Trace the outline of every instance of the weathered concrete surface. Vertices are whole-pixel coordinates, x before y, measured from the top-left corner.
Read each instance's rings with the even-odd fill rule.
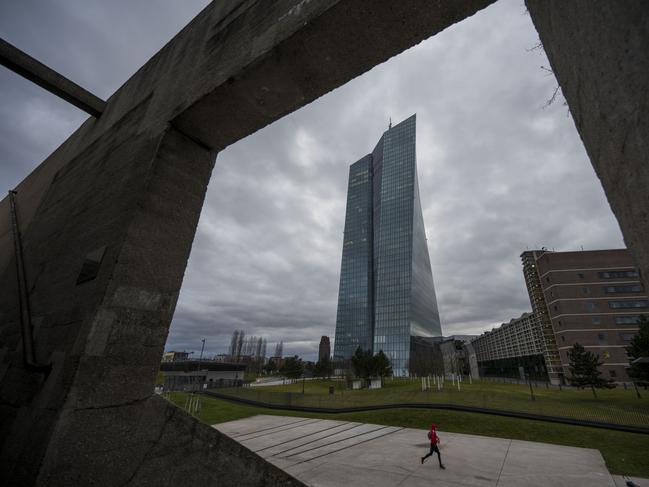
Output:
[[[100,118],[88,120],[16,188],[34,327],[37,361],[54,365],[48,377],[23,368],[16,287],[7,201],[0,202],[0,456],[0,485],[142,485],[144,476],[151,484],[202,485],[210,473],[229,472],[219,484],[296,483],[288,476],[277,472],[269,477],[260,458],[232,455],[216,430],[211,437],[189,418],[179,419],[150,397],[216,153],[230,144],[333,89],[401,51],[490,4],[493,0],[388,1],[364,0],[279,1],[227,0],[212,3],[115,93]],[[106,247],[96,279],[76,285],[86,255]],[[155,467],[158,458],[175,459],[173,448],[185,451],[187,469],[177,461],[166,462],[167,468],[184,472],[184,476]],[[199,453],[206,443],[216,445],[214,456]],[[185,439],[177,444],[170,429]]]
[[[615,482],[607,470],[601,454],[596,450],[479,436],[440,432],[442,460],[447,469],[439,469],[436,455],[430,458],[422,465],[419,458],[428,450],[426,431],[377,425],[328,420],[260,415],[213,426],[307,484],[320,487],[346,485],[375,487],[392,486],[511,486],[539,487],[554,486],[615,487]]]
[[[302,484],[240,444],[224,435],[215,434],[214,430],[158,396],[154,396],[123,407],[109,408],[97,414],[87,409],[65,411],[59,420],[59,424],[70,422],[74,428],[58,428],[64,436],[56,440],[67,446],[63,452],[54,452],[55,462],[46,461],[38,482],[44,485],[91,485],[120,485],[149,486],[171,485],[188,486],[204,485],[234,486],[256,485],[297,487]],[[76,465],[79,458],[87,458],[85,468],[93,471],[90,478]],[[99,448],[93,437],[100,437],[103,441]],[[126,443],[124,433],[130,437]]]
[[[649,161],[649,38],[649,3],[645,0],[612,1],[607,0],[525,0],[551,65],[567,101],[575,124],[621,229],[626,243],[641,270],[645,287],[649,288]]]

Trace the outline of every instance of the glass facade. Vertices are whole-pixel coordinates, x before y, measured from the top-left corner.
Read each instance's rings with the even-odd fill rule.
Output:
[[[372,187],[371,170],[372,158],[368,155],[350,166],[343,248],[336,327],[334,356],[338,358],[349,358],[359,346],[370,350],[372,341],[372,248]]]
[[[348,193],[336,330],[334,357],[339,360],[348,359],[359,346],[377,353],[380,349],[390,358],[394,375],[408,375],[412,338],[442,336],[418,188],[415,147],[416,120],[415,115],[385,132],[373,152],[351,166]]]

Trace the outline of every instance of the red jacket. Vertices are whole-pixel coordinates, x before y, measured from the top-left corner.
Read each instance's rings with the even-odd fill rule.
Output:
[[[437,434],[435,429],[431,429],[428,433],[428,438],[430,439],[431,445],[436,445],[438,442],[439,444],[439,438]]]

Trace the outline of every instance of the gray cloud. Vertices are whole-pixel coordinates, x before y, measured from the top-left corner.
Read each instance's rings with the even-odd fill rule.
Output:
[[[205,336],[208,354],[225,351],[233,328],[267,337],[270,343],[284,339],[286,353],[314,357],[320,335],[334,333],[348,166],[372,149],[391,118],[395,123],[417,112],[419,183],[444,334],[480,332],[530,309],[518,255],[527,248],[544,246],[564,250],[622,247],[620,232],[565,106],[558,102],[543,109],[557,82],[540,67],[549,65],[541,50],[528,51],[539,39],[519,0],[503,0],[366,73],[331,93],[221,152],[217,159],[168,342],[168,348],[196,350]],[[197,13],[205,2],[163,2],[154,10],[137,2],[68,2],[46,7],[34,1],[0,7],[1,35],[105,98]],[[0,177],[11,188],[85,119],[81,113],[2,71],[0,142],[4,163]]]

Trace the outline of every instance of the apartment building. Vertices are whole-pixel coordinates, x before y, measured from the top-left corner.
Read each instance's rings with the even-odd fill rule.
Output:
[[[556,252],[543,249],[524,252],[521,256],[523,262],[525,279],[534,313],[538,320],[543,353],[551,382],[563,382],[569,375],[568,350],[577,342],[600,357],[604,377],[622,382],[628,380],[626,369],[629,365],[625,348],[637,332],[640,316],[649,314],[649,298],[640,280],[639,273],[628,250],[622,249],[566,252]]]

